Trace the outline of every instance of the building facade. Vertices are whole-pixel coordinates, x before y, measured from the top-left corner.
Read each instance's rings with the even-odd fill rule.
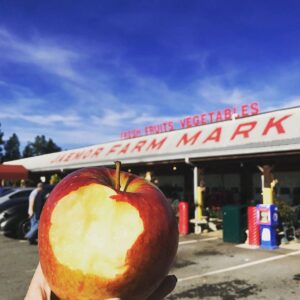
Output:
[[[258,166],[265,165],[273,166],[274,177],[278,179],[276,190],[277,196],[291,205],[300,205],[300,107],[294,107],[235,119],[145,136],[128,139],[54,153],[5,163],[9,165],[19,164],[25,167],[34,176],[52,174],[56,172],[66,174],[77,168],[96,166],[113,166],[116,160],[121,161],[124,170],[143,176],[147,176],[164,191],[170,199],[185,200],[192,205],[197,202],[197,187],[202,184],[206,189],[205,206],[213,206],[220,207],[229,203],[252,203],[259,202],[261,198],[262,180]]]

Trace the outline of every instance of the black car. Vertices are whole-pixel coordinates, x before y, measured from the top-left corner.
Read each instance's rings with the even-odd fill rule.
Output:
[[[9,200],[0,205],[0,230],[4,232],[6,235],[22,239],[30,228],[30,221],[28,217],[28,204],[29,202],[27,197],[21,198],[13,200]]]
[[[12,191],[14,189],[11,187],[4,187],[0,188],[0,197],[1,197],[8,193]]]
[[[29,205],[28,197],[19,198],[8,200],[0,205],[0,230],[4,232],[4,234],[8,236],[13,237],[20,239],[24,239],[26,234],[30,228],[30,220],[28,217],[28,203]],[[46,186],[44,191],[45,197],[50,193],[54,186],[49,185]]]

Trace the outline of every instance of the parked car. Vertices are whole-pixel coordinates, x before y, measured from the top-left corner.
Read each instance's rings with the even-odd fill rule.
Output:
[[[21,239],[23,239],[30,228],[30,220],[28,217],[28,203],[29,205],[28,197],[22,197],[18,198],[10,199],[0,205],[0,230],[4,232],[4,234]],[[46,186],[44,191],[45,197],[50,193],[54,186],[49,185]]]
[[[5,195],[14,189],[12,188],[14,187],[1,187],[0,190],[0,197],[4,196]]]
[[[31,187],[28,187],[24,188],[14,188],[11,190],[7,190],[9,191],[4,192],[4,196],[3,193],[0,197],[0,205],[8,200],[9,200],[26,197],[28,198],[30,194],[33,190],[35,188]]]
[[[6,235],[22,239],[30,228],[30,221],[28,217],[28,197],[24,197],[16,199],[9,200],[0,205],[0,230],[4,232]]]

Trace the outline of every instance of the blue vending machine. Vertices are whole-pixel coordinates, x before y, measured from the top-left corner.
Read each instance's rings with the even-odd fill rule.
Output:
[[[257,206],[257,222],[260,226],[261,248],[270,249],[274,249],[278,248],[277,241],[276,226],[277,228],[278,222],[278,208],[276,205],[272,204],[260,204],[258,205]]]

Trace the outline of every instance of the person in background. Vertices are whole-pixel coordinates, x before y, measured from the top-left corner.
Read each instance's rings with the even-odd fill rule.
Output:
[[[29,215],[31,225],[30,228],[29,232],[25,235],[25,238],[27,238],[30,244],[35,244],[36,242],[38,226],[38,219],[39,219],[35,212],[36,208],[36,200],[42,196],[43,187],[43,183],[38,183],[36,188],[32,191],[29,197],[28,215]]]
[[[5,180],[3,178],[0,182],[0,197],[4,191],[5,184]]]
[[[26,186],[26,182],[23,178],[20,182],[20,186],[21,188],[25,188]]]

